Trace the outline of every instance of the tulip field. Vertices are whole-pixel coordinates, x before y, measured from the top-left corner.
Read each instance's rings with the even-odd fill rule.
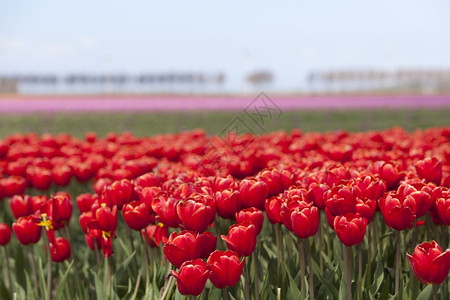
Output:
[[[237,113],[229,112],[202,114],[163,113],[159,115],[132,114],[28,115],[4,116],[0,132],[0,251],[0,299],[243,299],[248,300],[281,299],[429,299],[450,300],[449,272],[450,268],[450,122],[448,109],[438,110],[385,111],[341,111],[283,112],[283,116],[258,131],[248,123],[244,124],[249,130],[237,131],[235,125],[226,127]]]

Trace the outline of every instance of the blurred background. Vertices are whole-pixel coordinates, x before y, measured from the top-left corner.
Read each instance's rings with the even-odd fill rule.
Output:
[[[188,1],[101,0],[55,1],[0,0],[0,136],[18,132],[67,132],[81,136],[87,131],[105,132],[130,130],[140,135],[204,128],[211,134],[217,134],[250,106],[258,111],[268,102],[259,98],[261,91],[282,113],[263,131],[298,128],[307,131],[323,131],[341,129],[356,131],[387,128],[398,125],[410,130],[435,126],[450,126],[450,2],[445,0],[381,0],[369,3],[355,0],[335,1],[276,1],[260,0],[215,2],[194,0]]]
[[[141,94],[164,93],[189,94],[251,94],[262,90],[273,93],[289,94],[334,93],[411,93],[430,94],[450,92],[450,3],[444,0],[420,1],[402,0],[396,1],[382,0],[367,4],[357,0],[339,1],[228,1],[224,2],[190,1],[118,1],[114,0],[48,1],[0,0],[0,94]]]

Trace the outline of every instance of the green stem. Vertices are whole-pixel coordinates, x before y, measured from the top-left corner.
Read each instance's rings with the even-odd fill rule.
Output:
[[[351,258],[352,256],[351,251],[351,247],[346,247],[348,246],[343,245],[344,266],[344,278],[346,282],[347,292],[347,300],[351,300],[352,298],[351,278]]]
[[[147,257],[145,241],[141,233],[140,235],[144,257],[145,258],[145,262],[146,280],[145,288],[146,292],[149,284],[150,277],[149,266],[149,264],[148,257]],[[145,234],[146,234],[145,229],[143,229],[144,233]]]
[[[135,249],[133,241],[132,232],[129,226],[126,226],[127,230],[127,234],[130,242],[131,250],[132,253],[135,252]],[[136,255],[134,255],[133,260],[134,267],[137,271],[138,267],[138,263],[137,260]]]
[[[247,269],[247,265],[245,263],[244,268],[244,274],[245,284],[244,288],[245,294],[245,298],[246,300],[250,300],[249,282],[248,272]]]
[[[395,295],[401,300],[400,293],[400,277],[402,261],[401,258],[401,235],[400,231],[397,231],[397,242],[396,259],[395,286]]]
[[[309,269],[309,290],[310,300],[314,300],[314,289],[313,272],[311,254],[311,247],[309,239],[306,239],[306,247],[307,257]]]
[[[323,241],[323,226],[321,221],[320,220],[320,215],[322,214],[319,214],[319,244],[318,248],[319,260],[319,266],[321,276],[323,273],[323,257],[321,251],[322,251]]]
[[[36,297],[40,297],[39,296],[38,279],[37,272],[35,256],[33,251],[32,246],[28,246],[30,247],[27,247],[32,269],[34,282],[35,287],[35,291]]]
[[[256,248],[252,254],[252,258],[254,271],[255,289],[255,300],[259,300],[259,285],[258,270],[257,259]]]
[[[48,251],[47,272],[47,288],[46,299],[49,300],[51,299],[51,284],[52,278],[51,261],[52,263],[50,248],[50,241],[48,244]]]
[[[224,300],[229,300],[228,293],[228,291],[226,287],[222,289],[222,295]]]
[[[12,279],[11,278],[11,271],[9,259],[8,253],[6,247],[7,246],[3,246],[5,256],[7,272],[8,281],[9,287],[9,291],[10,299],[13,299]]]
[[[433,290],[433,300],[437,300],[437,286],[433,284],[432,288]]]
[[[304,248],[303,241],[300,237],[299,239],[298,248],[299,255],[299,259],[301,276],[300,280],[301,282],[301,299],[306,299],[306,286],[305,282],[306,278],[305,271],[305,261]]]
[[[363,247],[361,243],[358,248],[358,278],[356,284],[357,282],[357,298],[360,299],[361,299],[362,287],[362,247]]]

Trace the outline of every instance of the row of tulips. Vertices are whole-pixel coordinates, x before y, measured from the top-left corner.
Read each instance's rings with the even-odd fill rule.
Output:
[[[395,128],[386,131],[359,133],[336,132],[330,133],[275,132],[260,136],[230,134],[225,138],[217,136],[208,137],[201,130],[139,139],[130,133],[108,135],[103,139],[89,132],[83,140],[67,135],[16,134],[5,138],[0,144],[1,194],[9,199],[9,208],[4,206],[3,221],[11,224],[18,241],[26,247],[32,270],[24,276],[34,276],[34,284],[11,284],[10,260],[17,267],[24,254],[7,257],[9,295],[18,294],[49,299],[75,293],[79,298],[110,297],[161,299],[184,295],[217,297],[219,291],[224,299],[296,298],[325,299],[388,299],[390,295],[402,299],[424,297],[429,294],[446,300],[449,294],[448,277],[450,266],[450,249],[443,251],[447,246],[450,221],[450,128],[437,128],[411,133]],[[8,224],[1,224],[1,245],[8,244],[11,234]],[[125,270],[133,280],[124,292],[120,281]],[[35,252],[48,255],[46,268],[36,261]],[[51,262],[66,263],[66,274],[59,274]],[[70,286],[60,283],[71,278],[79,289],[71,291]],[[84,243],[93,253],[81,254]],[[419,284],[432,284],[434,288],[422,288]],[[43,227],[45,231],[45,242],[40,242]],[[101,269],[99,253],[105,258]],[[40,275],[46,269],[47,279]],[[37,284],[45,281],[45,289]],[[172,289],[176,280],[177,293]],[[121,251],[114,250],[119,243]],[[31,245],[46,244],[36,248]]]

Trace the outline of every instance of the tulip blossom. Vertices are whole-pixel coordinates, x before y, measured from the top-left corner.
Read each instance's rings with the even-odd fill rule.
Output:
[[[300,238],[305,239],[316,234],[318,230],[319,224],[319,211],[317,207],[312,206],[312,207],[297,208],[292,211],[290,216],[292,227],[293,232]]]
[[[364,237],[367,226],[367,219],[363,218],[357,213],[348,213],[342,216],[337,216],[334,220],[334,228],[338,237],[342,243],[349,247],[361,243]]]
[[[209,272],[208,267],[204,261],[200,259],[185,261],[181,266],[179,272],[173,271],[172,269],[171,274],[176,278],[178,291],[183,295],[192,295],[197,296],[201,294],[205,286],[209,276]]]
[[[38,224],[35,217],[31,216],[21,217],[14,223],[13,222],[12,228],[14,232],[20,243],[24,245],[33,244],[38,242],[41,236],[41,228]]]
[[[122,210],[124,219],[128,226],[134,230],[139,231],[145,228],[150,222],[150,211],[146,204],[142,202],[138,201],[133,201],[124,205]]]
[[[212,283],[216,287],[220,289],[227,287],[232,287],[238,283],[244,267],[245,263],[245,259],[239,260],[239,257],[236,252],[230,250],[226,251],[222,251],[216,250],[208,257],[207,264],[209,267],[210,273],[209,278]]]
[[[450,226],[450,192],[447,192],[443,198],[439,198],[436,202],[436,209],[439,216],[439,218],[445,225]]]
[[[260,209],[264,209],[264,203],[268,195],[268,188],[265,182],[254,179],[245,179],[240,182],[239,187],[242,205],[243,208],[256,207]]]
[[[239,224],[248,221],[254,225],[256,230],[256,234],[259,235],[262,229],[264,220],[264,215],[258,208],[252,207],[250,208],[244,209],[236,213],[236,222]]]
[[[399,231],[409,228],[413,228],[413,223],[416,217],[416,203],[413,197],[403,195],[402,193],[395,193],[391,192],[381,199],[380,199],[379,203],[380,209],[384,217],[386,224],[390,227],[395,229]]]
[[[270,198],[266,199],[265,204],[265,211],[267,215],[268,220],[273,224],[282,224],[283,222],[283,217],[281,213],[282,212],[282,208],[283,198],[278,196],[275,196]]]
[[[447,278],[450,268],[450,249],[446,249],[445,253],[435,241],[422,243],[416,247],[412,255],[407,254],[412,269],[418,280],[424,284],[441,284]]]
[[[55,243],[50,243],[50,247],[51,257],[53,261],[57,262],[61,262],[68,259],[70,256],[71,252],[69,243],[65,238],[59,237],[57,237]]]
[[[32,197],[27,195],[24,196],[16,195],[9,200],[10,207],[13,214],[16,219],[24,216],[28,216],[32,214],[33,214],[32,199]]]
[[[188,199],[180,201],[177,205],[177,214],[184,228],[188,230],[192,230],[197,232],[201,232],[205,231],[209,224],[211,223],[215,216],[215,205],[211,206],[204,198],[209,196],[199,197],[189,197]],[[211,201],[212,203],[215,201]]]
[[[443,164],[442,161],[434,157],[433,158],[429,157],[419,161],[415,164],[415,168],[419,177],[424,179],[428,182],[432,182],[438,185],[440,184],[442,177],[442,168]]]
[[[150,247],[154,248],[155,247],[159,247],[161,243],[164,244],[167,242],[168,238],[168,227],[161,223],[156,224],[158,225],[151,225],[147,226],[143,231],[142,229],[142,234],[144,235],[145,239],[146,240],[150,243]],[[145,233],[147,236],[145,237]]]
[[[228,248],[236,252],[240,256],[250,256],[253,252],[255,248],[257,235],[255,225],[247,221],[240,224],[236,224],[231,226],[228,231],[228,236],[222,235],[221,234],[221,238],[226,242]]]
[[[9,243],[9,242],[11,238],[11,230],[8,225],[4,224],[5,223],[0,223],[0,245],[3,246],[4,246]]]
[[[234,218],[236,212],[240,210],[241,207],[240,194],[238,190],[234,190],[230,188],[228,188],[221,191],[216,191],[216,199],[217,213],[223,218],[230,218],[228,219]]]

